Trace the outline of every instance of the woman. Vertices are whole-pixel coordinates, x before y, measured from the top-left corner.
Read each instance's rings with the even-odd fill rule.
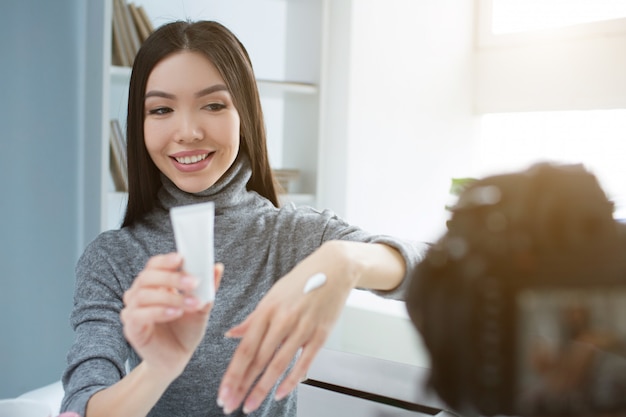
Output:
[[[63,378],[66,394],[62,407],[89,416],[199,416],[229,414],[237,410],[259,416],[296,416],[296,385],[303,379],[316,353],[323,345],[353,287],[376,289],[380,295],[399,298],[403,295],[404,281],[417,261],[417,248],[388,237],[371,235],[342,221],[330,212],[290,206],[280,208],[268,159],[262,111],[252,68],[246,49],[229,30],[215,22],[175,22],[159,28],[144,44],[136,57],[130,83],[127,136],[128,144],[129,201],[122,229],[106,232],[92,242],[78,262],[75,306],[71,319],[77,338],[68,356],[68,366]],[[181,270],[183,259],[177,254],[168,212],[173,207],[213,200],[215,207],[216,302],[204,306],[191,294],[198,282]],[[321,287],[305,294],[303,290],[309,277],[322,272],[327,280]]]

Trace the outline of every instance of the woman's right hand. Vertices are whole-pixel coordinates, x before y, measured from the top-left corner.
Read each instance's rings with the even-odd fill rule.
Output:
[[[209,303],[203,306],[192,294],[197,285],[197,279],[181,271],[183,260],[181,256],[175,253],[151,257],[145,267],[139,274],[124,295],[125,306],[121,312],[121,318],[124,328],[124,334],[129,343],[142,359],[143,365],[172,380],[181,374],[203,337],[213,303]],[[215,264],[215,287],[217,291],[223,270],[223,265]]]

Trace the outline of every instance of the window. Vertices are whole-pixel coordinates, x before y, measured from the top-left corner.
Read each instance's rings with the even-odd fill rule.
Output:
[[[478,33],[476,49],[476,69],[474,107],[480,119],[480,132],[474,143],[474,168],[477,176],[522,169],[538,161],[551,161],[563,163],[580,163],[597,176],[604,189],[616,205],[616,217],[626,218],[626,164],[623,157],[626,152],[626,59],[621,58],[626,47],[626,0],[478,0]]]
[[[616,217],[626,218],[626,164],[624,160],[626,152],[626,109],[532,112],[498,113],[486,114],[481,117],[481,131],[475,150],[475,158],[478,176],[521,169],[540,161],[551,161],[559,163],[581,163],[590,171],[595,174],[607,194],[616,204]]]
[[[498,34],[556,28],[585,23],[626,17],[626,1],[620,0],[493,0],[492,7],[491,29],[494,34]]]
[[[476,0],[477,10],[477,24],[478,46],[483,47],[533,43],[567,39],[574,39],[591,35],[605,36],[609,34],[623,33],[626,29],[626,0]]]

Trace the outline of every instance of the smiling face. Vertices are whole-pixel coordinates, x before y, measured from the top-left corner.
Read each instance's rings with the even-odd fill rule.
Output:
[[[240,118],[224,81],[214,65],[203,55],[196,52],[184,51],[167,56],[155,66],[147,81],[145,101],[144,135],[146,148],[152,160],[160,171],[164,174],[181,190],[191,193],[195,193],[205,190],[217,182],[233,163],[239,151],[240,139]]]

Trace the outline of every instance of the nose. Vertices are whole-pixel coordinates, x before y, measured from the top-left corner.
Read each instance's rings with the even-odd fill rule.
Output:
[[[198,116],[191,112],[184,112],[178,111],[178,128],[174,140],[178,143],[188,143],[202,140],[204,137],[204,132],[200,123],[199,124]]]

